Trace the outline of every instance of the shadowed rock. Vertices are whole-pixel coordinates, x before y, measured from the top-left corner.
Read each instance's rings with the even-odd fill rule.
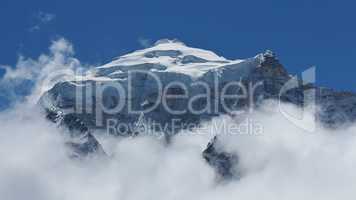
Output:
[[[84,123],[78,118],[74,114],[64,115],[60,112],[52,110],[53,111],[47,110],[47,119],[53,122],[58,124],[59,126],[64,127],[69,130],[69,135],[68,140],[65,144],[69,149],[69,156],[72,158],[81,159],[81,158],[101,156],[106,156],[106,154],[100,143],[97,140],[90,132],[88,127],[86,127]]]
[[[71,150],[70,155],[70,157],[75,158],[84,158],[92,156],[104,156],[106,155],[101,145],[100,144],[92,134],[88,133],[86,133],[86,134],[79,138],[72,141],[66,143],[66,144],[69,148]]]
[[[235,170],[238,164],[238,156],[232,153],[229,153],[222,150],[219,145],[217,137],[215,136],[213,140],[207,145],[207,148],[203,151],[203,155],[204,159],[208,162],[209,165],[213,167],[218,175],[219,176],[224,179],[239,179],[240,175],[238,174],[240,173]]]

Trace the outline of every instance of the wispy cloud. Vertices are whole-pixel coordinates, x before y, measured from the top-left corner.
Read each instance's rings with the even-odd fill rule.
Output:
[[[147,38],[141,37],[138,39],[138,42],[142,47],[147,48],[151,46],[152,46],[152,40]]]
[[[55,82],[68,77],[76,73],[78,69],[82,66],[78,59],[73,57],[74,53],[73,47],[71,43],[61,37],[60,39],[53,41],[49,49],[49,53],[40,55],[37,59],[26,58],[22,56],[18,59],[16,66],[4,66],[0,65],[0,69],[5,71],[4,75],[0,79],[0,109],[8,107],[18,102],[23,100],[23,98],[31,93],[35,93],[37,94],[29,97],[30,99],[38,95],[46,89],[46,87],[52,87]],[[32,101],[36,101],[35,97]]]
[[[31,32],[37,31],[41,29],[41,27],[53,21],[56,17],[56,15],[51,13],[48,13],[41,11],[34,15],[35,21],[34,25],[28,30]]]

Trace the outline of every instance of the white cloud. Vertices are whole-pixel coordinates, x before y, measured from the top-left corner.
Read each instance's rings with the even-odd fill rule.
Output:
[[[142,47],[147,48],[151,46],[152,46],[152,41],[150,39],[146,38],[140,37],[138,40],[139,43]]]
[[[40,55],[37,59],[26,58],[22,56],[18,59],[16,66],[12,67],[8,66],[0,66],[1,68],[5,69],[5,73],[0,82],[0,90],[3,93],[9,94],[2,98],[7,98],[11,102],[17,102],[15,101],[22,97],[17,94],[16,90],[24,89],[26,94],[32,91],[33,95],[28,97],[36,101],[38,96],[46,90],[53,86],[56,82],[73,77],[81,71],[83,67],[79,61],[79,60],[73,57],[74,53],[73,46],[66,40],[60,37],[60,39],[53,41],[49,49],[49,53]],[[26,82],[27,83],[25,88],[17,88]]]
[[[237,152],[240,158],[240,164],[237,170],[242,170],[243,174],[240,180],[222,184],[217,183],[215,177],[213,169],[203,160],[201,154],[211,136],[201,133],[193,135],[187,131],[185,135],[175,137],[169,146],[165,145],[163,141],[153,137],[117,138],[106,136],[99,132],[101,142],[110,155],[110,159],[100,160],[91,160],[80,162],[68,159],[64,150],[61,134],[54,124],[45,121],[42,116],[29,108],[22,108],[0,115],[0,193],[7,195],[4,199],[24,199],[80,199],[92,200],[103,199],[117,199],[132,200],[149,198],[158,200],[181,199],[193,200],[198,199],[247,199],[269,199],[273,200],[284,199],[298,200],[303,199],[309,200],[320,199],[333,200],[338,198],[347,200],[355,198],[356,176],[356,160],[354,156],[356,152],[356,144],[355,127],[345,130],[321,130],[318,134],[310,135],[284,122],[281,116],[256,113],[254,119],[263,123],[264,133],[258,136],[248,135],[239,135],[222,137],[226,150]],[[213,120],[218,123],[236,123],[227,116]],[[221,135],[225,129],[216,129]],[[204,126],[212,126],[211,122]]]
[[[47,13],[42,11],[40,11],[34,16],[35,24],[30,28],[29,29],[30,32],[39,31],[42,26],[47,24],[53,21],[56,17],[56,15],[51,13]]]
[[[43,23],[47,23],[55,19],[56,15],[49,13],[47,13],[40,11],[37,16],[38,19]]]

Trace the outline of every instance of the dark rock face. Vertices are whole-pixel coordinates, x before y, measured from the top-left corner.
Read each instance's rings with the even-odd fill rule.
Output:
[[[165,50],[167,51],[161,50],[155,50],[157,51],[146,52],[144,56],[148,58],[152,58],[156,57],[167,56],[174,58],[175,58],[182,54],[180,51],[174,50]]]
[[[71,150],[70,155],[70,157],[75,158],[83,158],[93,156],[102,156],[106,155],[101,145],[100,144],[92,134],[88,133],[82,136],[82,137],[75,141],[67,142],[66,144],[69,148]]]
[[[181,61],[181,63],[185,64],[190,63],[204,63],[209,61],[206,60],[195,56],[189,55],[188,56],[184,56]]]
[[[65,82],[58,83],[40,99],[50,102],[50,106],[58,110],[75,110],[78,103],[96,111],[97,105],[96,99],[102,100],[105,107],[110,108],[115,107],[120,100],[125,102],[122,110],[116,114],[103,113],[101,126],[96,124],[96,112],[91,112],[84,114],[75,112],[63,114],[65,124],[72,130],[73,119],[81,121],[83,129],[90,128],[106,128],[106,119],[116,119],[121,123],[134,125],[139,118],[140,114],[129,113],[128,100],[132,106],[132,110],[138,111],[148,109],[154,105],[157,99],[165,100],[170,109],[178,111],[188,111],[182,114],[173,114],[167,111],[161,103],[149,112],[145,113],[145,118],[161,126],[168,126],[166,135],[173,135],[181,130],[170,126],[174,120],[176,125],[183,128],[187,124],[197,124],[223,114],[229,114],[231,110],[242,110],[248,107],[249,102],[253,102],[255,106],[267,99],[274,99],[300,106],[305,105],[305,95],[308,91],[315,90],[317,105],[321,107],[321,112],[317,114],[319,121],[329,126],[333,126],[340,123],[351,122],[356,119],[356,95],[352,94],[348,95],[335,91],[317,87],[311,84],[299,86],[280,94],[282,87],[292,79],[276,56],[271,52],[267,52],[237,64],[224,64],[221,71],[209,70],[194,80],[189,74],[163,71],[170,66],[162,66],[158,63],[148,63],[125,66],[115,66],[102,69],[96,74],[107,78],[111,76],[120,76],[120,79],[113,79],[108,82],[122,84],[125,88],[128,84],[127,73],[133,69],[137,69],[150,71],[159,77],[164,87],[175,81],[183,82],[187,87],[188,98],[174,99],[165,98],[158,95],[158,87],[155,80],[146,74],[135,74],[132,78],[131,97],[123,99],[114,91],[107,89],[101,98],[96,97],[95,87],[100,81],[92,80]],[[230,110],[225,110],[219,97],[222,88],[233,81],[239,81],[248,89],[250,84],[254,85],[261,81],[262,85],[247,93],[253,93],[253,99],[226,100],[225,103]],[[78,90],[86,91],[91,88],[92,101],[83,98],[82,102],[76,102],[76,94]],[[189,99],[205,94],[210,94],[210,104],[205,98],[197,99],[191,105],[194,110],[203,112],[196,114],[189,111],[188,107]],[[178,85],[168,89],[168,94],[180,95],[184,93]],[[225,94],[240,94],[242,89],[237,86],[231,86]],[[202,82],[209,84],[209,88],[205,88],[193,83]],[[188,56],[190,62],[204,62],[201,60],[196,60],[194,56]],[[220,77],[217,81],[217,89],[214,84],[216,76]],[[207,106],[210,111],[214,112],[203,111]],[[174,54],[175,50],[166,52]],[[160,51],[154,52],[160,55]],[[120,73],[110,73],[120,71]]]
[[[231,178],[237,179],[240,177],[239,173],[235,169],[238,164],[238,156],[234,154],[225,152],[221,150],[220,150],[217,137],[215,136],[213,140],[208,144],[207,148],[203,151],[203,155],[204,159],[208,162],[208,164],[214,168],[219,176],[224,179],[233,179]]]
[[[317,115],[318,120],[322,122],[327,127],[332,128],[336,128],[340,125],[346,125],[355,121],[356,117],[356,96],[354,93],[344,92],[340,92],[327,88],[318,88],[317,91],[317,100],[316,98],[317,105],[321,105],[320,110]]]
[[[74,115],[64,115],[58,111],[53,111],[47,110],[47,119],[55,123],[59,124],[59,125],[68,129],[70,134],[69,141],[64,144],[70,149],[69,156],[72,158],[79,159],[94,156],[106,156],[106,154],[100,143],[97,140],[90,132],[88,127],[86,127],[84,123],[78,118]]]

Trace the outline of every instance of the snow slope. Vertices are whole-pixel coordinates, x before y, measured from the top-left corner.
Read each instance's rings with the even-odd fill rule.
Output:
[[[139,69],[155,71],[160,71],[182,73],[195,78],[201,76],[205,73],[211,70],[217,70],[222,68],[227,65],[234,65],[242,62],[245,60],[233,60],[235,61],[228,60],[223,57],[217,55],[213,52],[196,48],[187,47],[184,43],[174,40],[161,40],[156,42],[154,46],[146,49],[136,51],[132,53],[122,56],[115,60],[96,69],[96,73],[98,76],[119,77],[121,73],[131,69]]]

